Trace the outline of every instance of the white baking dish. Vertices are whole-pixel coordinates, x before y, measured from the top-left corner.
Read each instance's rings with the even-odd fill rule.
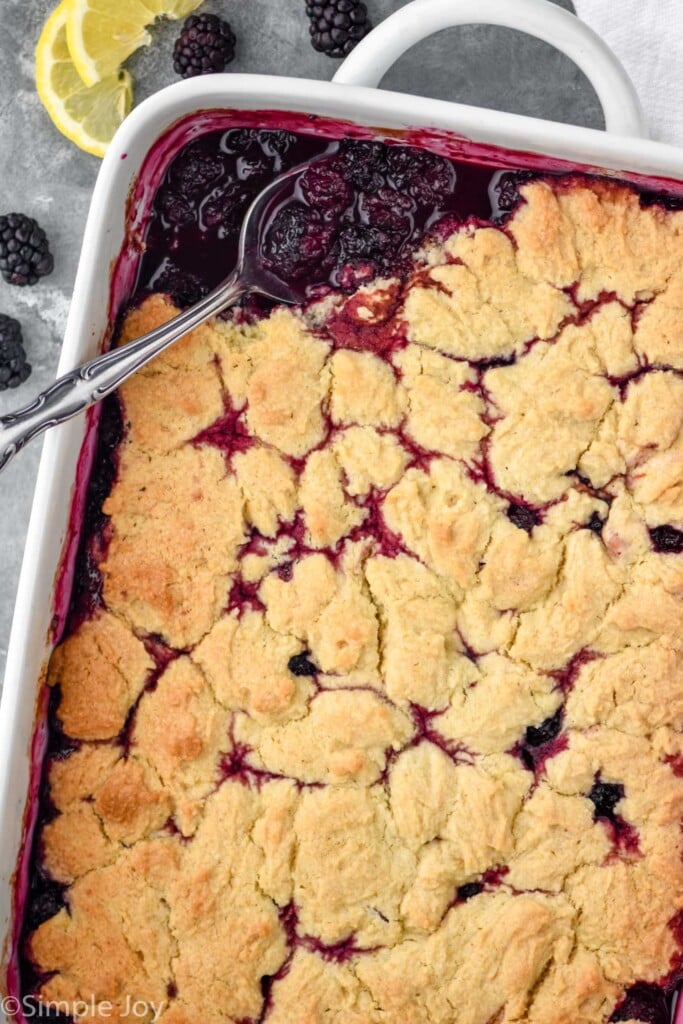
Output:
[[[471,142],[563,159],[612,175],[683,180],[683,151],[646,140],[639,104],[627,76],[604,44],[572,15],[542,0],[416,0],[383,23],[354,52],[340,69],[333,84],[264,76],[216,75],[180,83],[160,92],[134,111],[119,131],[103,163],[93,195],[59,369],[62,374],[96,353],[107,333],[110,305],[110,272],[124,241],[128,197],[145,157],[155,140],[178,120],[196,112],[214,109],[289,111],[307,113],[392,131],[404,129],[441,130],[461,139],[464,154]],[[82,493],[88,465],[86,419],[82,417],[48,434],[40,468],[10,643],[0,715],[0,922],[4,936],[11,936],[12,881],[22,843],[29,788],[37,783],[30,773],[44,738],[38,686],[54,633],[51,625],[56,608],[66,600],[54,595],[58,567],[73,558],[77,538],[70,524],[79,522],[71,507]],[[533,33],[565,51],[588,74],[604,107],[609,134],[504,113],[370,89],[402,51],[432,32],[449,25],[478,22],[505,25]],[[13,971],[6,942],[9,990],[13,989]],[[141,217],[147,197],[139,192],[137,215]],[[62,572],[62,588],[70,577]]]

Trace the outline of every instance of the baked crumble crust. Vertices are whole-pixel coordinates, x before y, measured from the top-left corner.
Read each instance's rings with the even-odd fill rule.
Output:
[[[41,998],[110,1000],[122,1016],[125,996],[163,1004],[162,1024],[335,1024],[598,1024],[609,1019],[634,984],[662,983],[681,965],[683,878],[683,527],[683,214],[646,206],[625,186],[570,177],[522,185],[523,202],[502,228],[467,224],[426,253],[427,265],[405,286],[387,280],[303,312],[279,310],[257,324],[214,323],[170,349],[120,390],[127,426],[117,479],[105,506],[111,537],[103,563],[103,609],[76,630],[53,655],[48,681],[62,690],[58,714],[77,751],[50,764],[50,792],[57,814],[42,831],[44,868],[67,887],[67,905],[32,932],[28,953],[42,976]],[[168,301],[155,294],[128,315],[123,337],[139,335],[175,313]]]

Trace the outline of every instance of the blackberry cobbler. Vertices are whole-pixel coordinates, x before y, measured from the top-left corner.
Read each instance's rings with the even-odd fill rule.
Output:
[[[23,985],[44,1000],[110,1000],[123,1018],[126,997],[163,1006],[159,1024],[433,1024],[667,1022],[683,957],[683,213],[619,183],[579,176],[494,175],[473,167],[425,152],[367,142],[341,144],[249,129],[196,143],[173,163],[157,196],[136,302],[122,324],[123,342],[155,327],[225,274],[216,247],[232,244],[253,189],[299,154],[329,148],[329,160],[305,175],[272,220],[262,254],[279,273],[313,284],[305,307],[272,309],[255,303],[195,331],[126,383],[106,413],[69,632],[51,659],[52,725],[24,933]]]

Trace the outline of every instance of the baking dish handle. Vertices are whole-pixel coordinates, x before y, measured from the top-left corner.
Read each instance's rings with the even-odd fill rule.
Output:
[[[476,24],[496,25],[522,31],[546,41],[568,56],[588,77],[602,105],[607,131],[620,135],[648,137],[641,106],[634,87],[622,65],[604,41],[588,26],[573,14],[547,0],[414,0],[384,21],[361,41],[340,67],[333,81],[341,84],[377,87],[384,75],[398,58],[413,45],[434,33],[453,26]]]

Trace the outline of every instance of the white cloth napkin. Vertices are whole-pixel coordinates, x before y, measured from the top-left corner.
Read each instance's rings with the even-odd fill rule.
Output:
[[[683,0],[574,0],[576,13],[604,39],[622,63],[632,80],[641,100],[651,138],[660,141],[683,146]]]

